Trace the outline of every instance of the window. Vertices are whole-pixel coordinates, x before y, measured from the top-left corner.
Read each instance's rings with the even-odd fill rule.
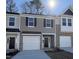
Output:
[[[30,18],[26,17],[26,26],[31,27],[35,27],[37,25],[37,21],[36,20],[37,18]]]
[[[43,26],[47,28],[49,28],[53,27],[53,19],[44,19]]]
[[[72,26],[72,22],[71,19],[68,19],[68,26]]]
[[[51,27],[51,20],[50,19],[46,19],[46,27]]]
[[[14,17],[10,17],[9,20],[9,26],[14,26],[15,24],[15,18]]]
[[[66,18],[62,18],[62,25],[65,26],[66,26]]]
[[[28,26],[34,26],[34,19],[32,18],[28,18]]]

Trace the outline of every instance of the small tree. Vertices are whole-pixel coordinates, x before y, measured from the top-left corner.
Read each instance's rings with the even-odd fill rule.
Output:
[[[9,12],[17,12],[18,10],[16,6],[16,2],[15,4],[14,0],[6,0],[6,11]]]
[[[22,4],[22,12],[25,13],[29,13],[38,14],[42,14],[43,12],[43,10],[44,6],[43,8],[42,4],[40,0],[34,0],[27,2],[27,1]]]

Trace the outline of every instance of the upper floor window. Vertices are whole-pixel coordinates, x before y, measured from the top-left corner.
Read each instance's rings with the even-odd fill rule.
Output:
[[[15,18],[14,17],[10,17],[9,20],[9,26],[14,26],[15,24]]]
[[[66,18],[62,18],[62,25],[65,26],[66,26]]]
[[[72,26],[72,20],[70,19],[68,19],[68,26]]]
[[[46,27],[51,27],[51,20],[47,19],[46,22]]]
[[[26,26],[31,27],[37,26],[36,25],[36,18],[30,18],[26,17]]]
[[[62,18],[62,25],[65,26],[72,26],[72,19],[68,18]]]
[[[53,20],[49,19],[44,19],[44,27],[53,27]]]

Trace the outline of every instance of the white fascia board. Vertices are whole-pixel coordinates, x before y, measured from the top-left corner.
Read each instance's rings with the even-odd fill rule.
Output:
[[[42,34],[21,34],[24,35],[29,35],[40,36]]]
[[[44,35],[56,35],[56,33],[41,33]]]
[[[6,34],[20,34],[20,32],[6,32]]]
[[[54,43],[55,43],[55,45],[54,45],[56,47],[56,33],[42,33],[42,35],[54,35],[55,37],[54,37]],[[42,36],[42,40],[44,40],[44,37]],[[44,48],[43,45],[42,45],[42,48]],[[44,44],[42,43],[42,44]]]

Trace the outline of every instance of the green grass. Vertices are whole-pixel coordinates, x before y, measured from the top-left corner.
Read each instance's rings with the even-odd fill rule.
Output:
[[[47,53],[46,51],[47,55],[51,57],[51,59],[73,59],[73,55],[74,54],[63,51],[61,51],[57,52],[47,51]]]

